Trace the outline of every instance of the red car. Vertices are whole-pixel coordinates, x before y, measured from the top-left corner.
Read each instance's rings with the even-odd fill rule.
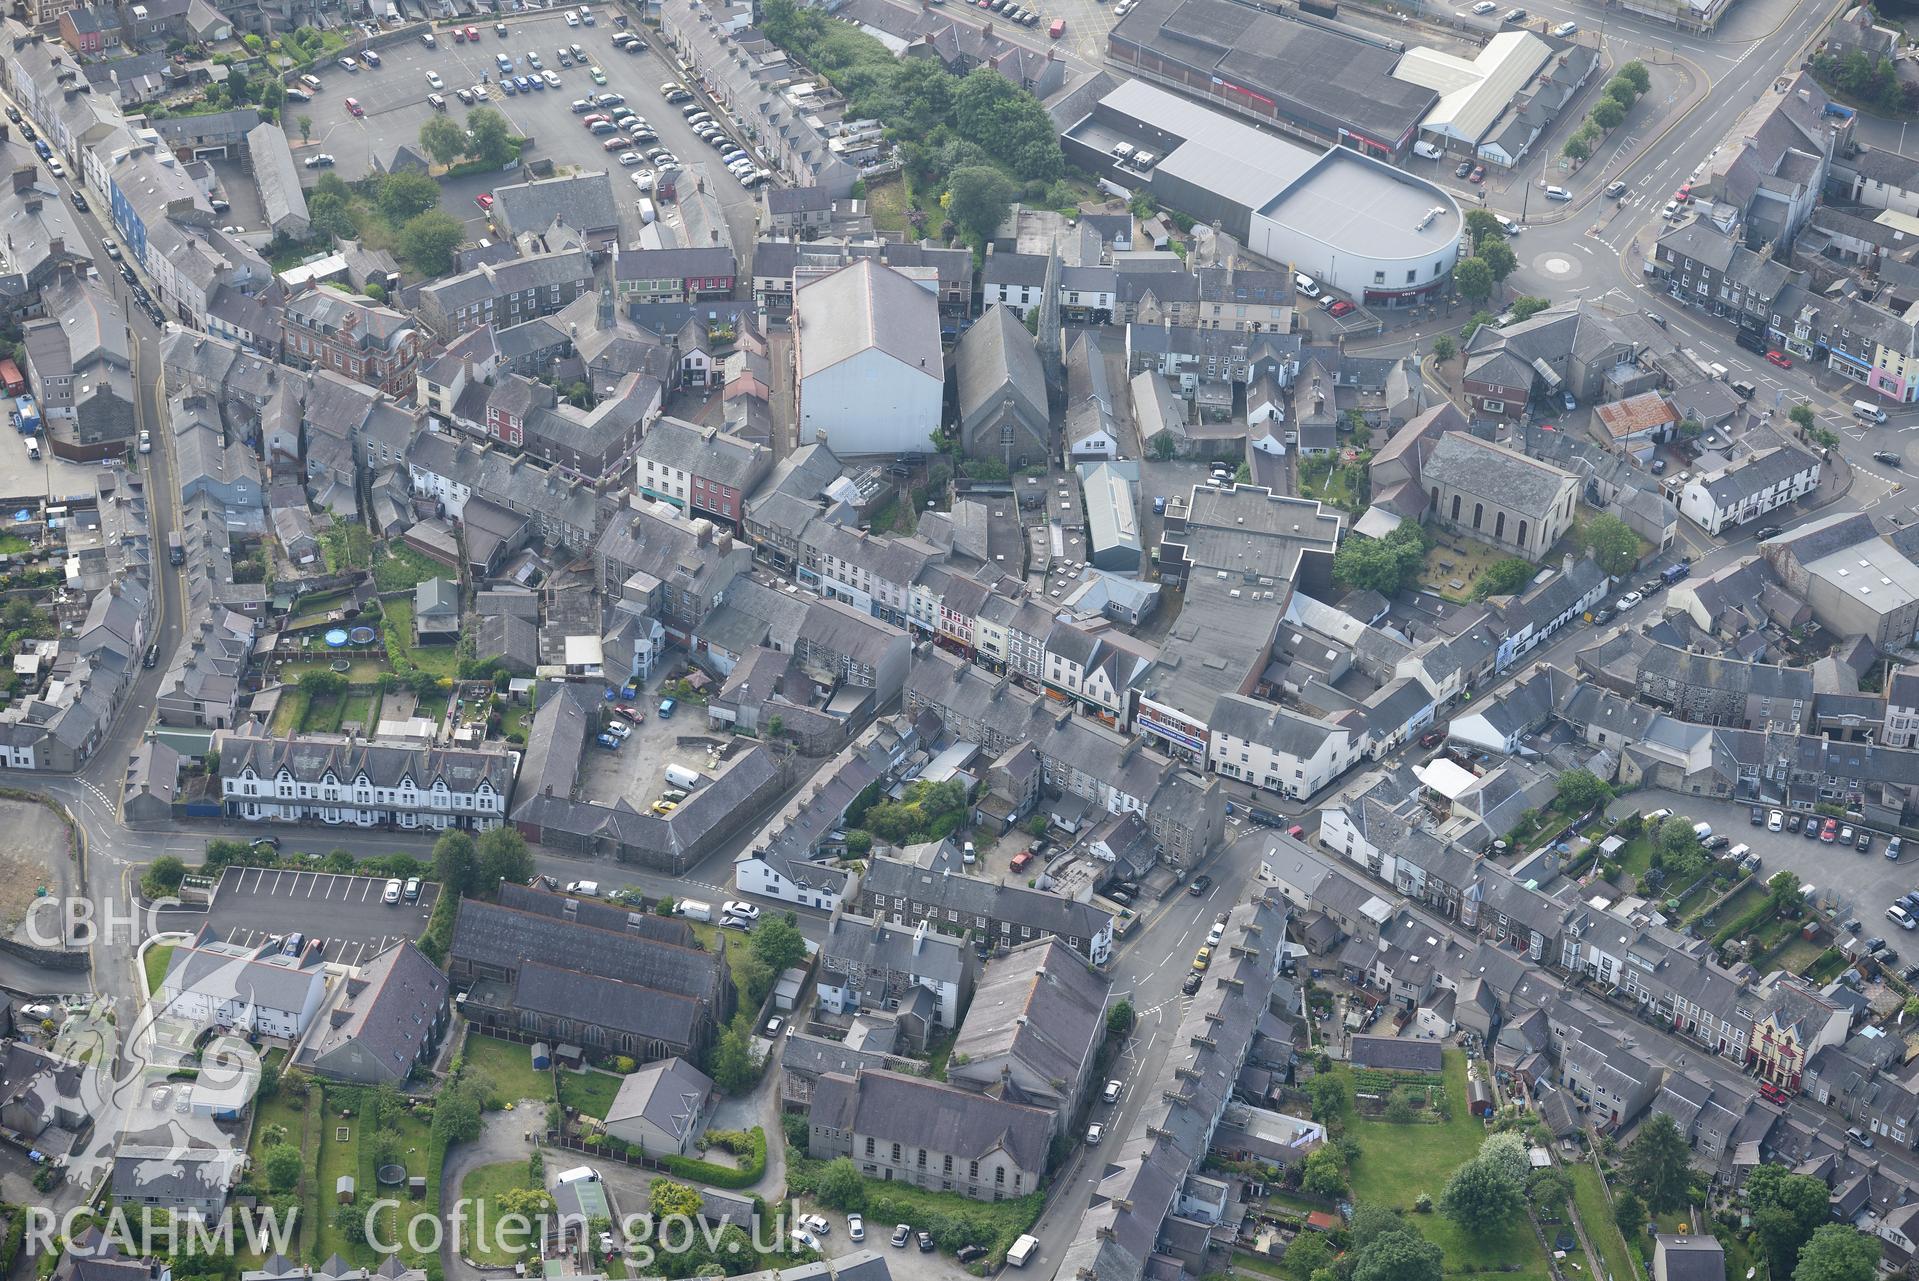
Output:
[[[1770,363],[1782,369],[1791,369],[1793,363],[1789,357],[1776,350],[1771,350],[1766,353],[1765,359]]]
[[[1483,183],[1486,171],[1485,166],[1482,164],[1474,167],[1468,176],[1468,181],[1475,184],[1479,184]]]
[[[1682,204],[1689,202],[1692,194],[1692,185],[1689,181],[1675,191],[1673,200]]]
[[[1328,308],[1329,314],[1335,317],[1341,317],[1356,310],[1355,305],[1349,301],[1341,299],[1336,301]]]
[[[1781,1106],[1789,1105],[1790,1097],[1783,1089],[1771,1082],[1762,1082],[1759,1087],[1759,1092],[1767,1101]]]
[[[1838,827],[1837,820],[1833,818],[1826,818],[1820,832],[1820,841],[1832,844],[1836,839]]]
[[[479,34],[476,27],[470,25],[465,28],[465,35],[467,40],[471,42],[477,42],[479,39]]]
[[[344,105],[349,114],[357,118],[365,116],[364,109],[356,98],[349,97],[344,100]]]
[[[643,721],[644,717],[640,710],[630,703],[615,704],[615,712],[626,719],[636,723]]]
[[[483,192],[475,196],[475,202],[482,210],[490,210],[493,206],[495,202],[494,196],[490,193]]]
[[[1303,840],[1305,833],[1303,826],[1295,824],[1287,828],[1287,834],[1295,840]]]

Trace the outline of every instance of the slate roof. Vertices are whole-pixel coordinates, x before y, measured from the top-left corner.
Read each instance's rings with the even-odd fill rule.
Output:
[[[964,1063],[1007,1058],[1017,1063],[1032,1079],[1043,1082],[1078,1080],[1088,1057],[1096,1051],[1104,1035],[1105,1005],[1111,982],[1093,970],[1065,944],[1055,939],[1034,939],[989,962],[979,980],[952,1051]],[[954,1071],[964,1077],[964,1066]]]
[[[1574,476],[1555,466],[1465,432],[1449,432],[1439,438],[1420,470],[1423,483],[1429,488],[1435,484],[1483,499],[1534,520],[1545,519],[1567,484],[1577,484]]]
[[[861,888],[872,893],[919,900],[930,905],[1025,925],[1062,937],[1089,939],[1110,927],[1112,918],[1108,913],[1088,903],[1080,903],[1019,885],[1000,885],[975,877],[930,875],[909,863],[877,856],[871,860]]]
[[[475,792],[484,781],[497,794],[506,795],[512,787],[514,763],[510,753],[436,747],[418,748],[300,736],[281,738],[260,736],[256,733],[232,733],[219,736],[221,778],[238,778],[249,767],[261,779],[273,779],[283,767],[299,782],[319,782],[329,773],[340,782],[351,782],[364,772],[375,787],[393,788],[409,777],[417,790],[429,791],[436,780],[444,779],[449,790],[457,794]]]
[[[694,1128],[715,1088],[711,1079],[683,1058],[674,1056],[644,1065],[624,1078],[603,1120],[607,1125],[638,1118],[683,1141],[693,1137]]]
[[[527,960],[521,965],[513,990],[514,1007],[567,1019],[586,1019],[598,1025],[683,1046],[697,1043],[705,1005],[696,997],[617,979],[598,973],[564,968],[537,960]]]
[[[1046,1111],[966,1091],[944,1083],[882,1070],[868,1070],[851,1077],[831,1072],[818,1079],[810,1112],[812,1122],[840,1130],[967,1160],[980,1159],[1002,1148],[1023,1170],[1044,1170],[1052,1129],[1052,1115]]]
[[[465,899],[460,905],[448,956],[497,970],[537,964],[596,972],[611,982],[648,986],[702,1000],[711,999],[718,990],[721,961],[715,954],[650,938],[636,933],[571,922],[532,911]]]
[[[909,368],[917,368],[932,377],[943,377],[936,300],[922,285],[872,259],[862,259],[805,285],[795,295],[794,323],[799,378],[805,378],[839,364],[869,349],[878,349]]]
[[[544,233],[556,220],[586,234],[618,231],[618,202],[607,171],[592,171],[579,174],[495,187],[494,214],[510,232]]]
[[[314,1029],[301,1053],[324,1074],[326,1056],[354,1042],[396,1079],[404,1078],[437,1028],[449,989],[447,977],[410,940],[402,940],[361,965],[357,974],[340,982],[338,999]]]
[[[995,303],[988,308],[959,341],[953,357],[961,422],[967,422],[1010,389],[1044,420],[1047,404],[1045,379],[1035,342],[1013,307]]]

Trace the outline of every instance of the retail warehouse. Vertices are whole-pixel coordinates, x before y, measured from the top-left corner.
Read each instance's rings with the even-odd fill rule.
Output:
[[[1149,190],[1165,205],[1204,223],[1216,223],[1252,252],[1312,276],[1347,296],[1382,306],[1412,301],[1445,284],[1457,256],[1464,220],[1454,199],[1440,187],[1345,146],[1316,151],[1144,82],[1129,80],[1100,100],[1090,113],[1065,131],[1061,140],[1071,161],[1123,188]]]

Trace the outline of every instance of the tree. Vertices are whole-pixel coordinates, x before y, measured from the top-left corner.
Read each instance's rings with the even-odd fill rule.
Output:
[[[865,1183],[851,1159],[846,1157],[839,1157],[827,1163],[820,1173],[817,1189],[817,1197],[824,1204],[842,1210],[858,1210],[864,1205]]]
[[[447,115],[436,113],[422,124],[419,135],[420,144],[434,162],[448,167],[467,152],[468,142],[464,129]]]
[[[1440,1211],[1470,1234],[1477,1234],[1503,1224],[1523,1209],[1526,1159],[1523,1143],[1516,1135],[1498,1135],[1486,1141],[1476,1158],[1458,1167],[1447,1181],[1439,1203]]]
[[[1410,1232],[1415,1231],[1401,1213],[1392,1207],[1372,1202],[1362,1202],[1354,1207],[1348,1230],[1349,1247],[1355,1252],[1360,1251],[1379,1237],[1394,1232]]]
[[[1456,353],[1457,349],[1455,342],[1449,335],[1442,334],[1435,337],[1433,341],[1433,354],[1436,359],[1443,362],[1451,360]]]
[[[417,215],[435,207],[439,203],[440,190],[438,182],[422,173],[398,172],[387,175],[381,183],[377,201],[380,210],[394,226],[400,225]]]
[[[296,1186],[304,1168],[304,1162],[299,1148],[289,1143],[281,1143],[268,1148],[262,1158],[262,1166],[270,1187],[277,1192],[287,1192]]]
[[[1669,1115],[1660,1112],[1645,1122],[1625,1152],[1622,1180],[1640,1195],[1654,1214],[1686,1206],[1691,1181],[1688,1144]]]
[[[651,1212],[656,1220],[677,1216],[689,1219],[699,1214],[703,1203],[702,1195],[699,1190],[689,1185],[668,1179],[660,1178],[653,1181],[649,1190]]]
[[[741,1014],[721,1033],[712,1057],[711,1075],[716,1084],[729,1094],[740,1094],[751,1088],[757,1076],[748,1047],[749,1032]]]
[[[445,275],[451,268],[453,251],[465,238],[464,225],[449,213],[435,210],[420,214],[406,223],[400,233],[398,243],[400,253],[421,273],[428,276]]]
[[[296,122],[302,137],[303,143],[310,142],[314,121],[310,115],[303,114],[298,117]]]
[[[1509,242],[1502,235],[1501,239],[1484,241],[1475,248],[1475,255],[1485,262],[1495,281],[1503,281],[1518,266],[1518,259]]]
[[[1623,108],[1629,108],[1636,102],[1639,92],[1631,81],[1621,76],[1614,76],[1604,87],[1602,100],[1612,100]]]
[[[307,697],[310,702],[321,702],[337,698],[346,691],[347,683],[344,675],[325,669],[311,669],[302,674],[299,681],[299,688]]]
[[[1303,1088],[1308,1099],[1312,1118],[1324,1122],[1339,1116],[1346,1108],[1348,1101],[1348,1092],[1340,1077],[1332,1073],[1321,1073],[1309,1078]]]
[[[337,1206],[334,1213],[334,1225],[345,1239],[351,1244],[364,1244],[367,1238],[366,1218],[368,1212],[356,1201]]]
[[[1477,248],[1484,244],[1506,240],[1505,230],[1498,218],[1492,211],[1480,208],[1467,210],[1465,217],[1468,243]]]
[[[337,239],[347,239],[356,236],[356,230],[347,201],[344,197],[317,189],[308,201],[310,226]]]
[[[517,153],[510,125],[500,112],[490,107],[476,107],[466,116],[466,125],[473,135],[468,147],[468,153],[483,166],[490,169],[501,168],[512,160]]]
[[[984,166],[970,166],[953,171],[948,181],[946,204],[948,215],[977,244],[983,244],[995,233],[1005,217],[1016,192],[1012,183],[998,170]]]
[[[542,1187],[515,1187],[501,1192],[495,1200],[493,1208],[501,1215],[514,1214],[533,1220],[550,1215],[555,1207],[554,1197]]]
[[[163,855],[150,864],[142,883],[143,890],[149,891],[149,898],[173,894],[178,891],[187,871],[185,863],[177,856]]]
[[[1774,911],[1783,914],[1796,907],[1800,900],[1800,882],[1797,876],[1789,871],[1779,871],[1767,880],[1768,899]]]
[[[1600,568],[1610,575],[1617,577],[1629,572],[1637,562],[1639,551],[1639,538],[1621,519],[1608,513],[1601,513],[1588,521],[1584,530],[1584,541]]]
[[[481,1130],[483,1092],[476,1081],[462,1080],[456,1087],[443,1089],[434,1106],[432,1126],[435,1137],[446,1143],[469,1141],[477,1136]]]
[[[991,67],[981,66],[968,73],[952,95],[953,113],[951,122],[958,135],[978,145],[989,156],[1005,166],[1021,181],[1052,182],[1064,173],[1063,154],[1049,117],[1037,98],[1013,84]]]
[[[1536,296],[1522,296],[1515,299],[1509,309],[1515,321],[1523,321],[1551,306],[1551,300]]]
[[[1393,595],[1416,576],[1423,565],[1427,547],[1425,535],[1417,524],[1407,521],[1382,538],[1351,537],[1342,541],[1334,556],[1334,577],[1348,587],[1376,591],[1387,596]]]
[[[1410,1124],[1418,1119],[1419,1111],[1413,1096],[1406,1087],[1393,1089],[1388,1099],[1383,1115],[1388,1122],[1396,1124]]]
[[[1572,812],[1583,814],[1600,808],[1612,798],[1611,788],[1589,770],[1575,769],[1559,776],[1556,785],[1557,796],[1563,807]]]
[[[1623,123],[1627,112],[1626,106],[1614,97],[1603,97],[1595,103],[1591,113],[1591,118],[1600,128],[1609,132]]]
[[[1514,557],[1503,559],[1486,568],[1474,586],[1474,598],[1483,600],[1490,596],[1515,594],[1523,588],[1535,572],[1533,564],[1523,559]]]
[[[1690,822],[1682,816],[1675,815],[1662,822],[1658,837],[1659,850],[1667,857],[1684,857],[1696,853],[1699,848],[1699,841],[1695,830]]]
[[[1528,1181],[1527,1198],[1538,1213],[1549,1219],[1557,1218],[1572,1195],[1573,1190],[1570,1176],[1563,1170],[1557,1167],[1549,1167],[1535,1172]]]
[[[1794,1174],[1782,1165],[1764,1164],[1751,1171],[1746,1186],[1747,1203],[1752,1214],[1755,1235],[1766,1254],[1773,1277],[1790,1276],[1801,1249],[1817,1227],[1828,1221],[1829,1192],[1822,1181],[1811,1176]]]
[[[776,975],[801,964],[805,956],[805,941],[796,926],[781,917],[768,917],[763,919],[753,933],[751,945],[755,955]]]
[[[1309,1194],[1330,1198],[1342,1196],[1347,1192],[1346,1177],[1338,1149],[1331,1145],[1324,1145],[1310,1154],[1304,1164],[1300,1187]]]
[[[1131,1032],[1135,1019],[1135,1011],[1130,1001],[1121,998],[1109,1009],[1107,1017],[1107,1029],[1110,1036],[1123,1037]]]
[[[1356,1249],[1350,1281],[1443,1281],[1443,1251],[1407,1227],[1378,1235],[1362,1249]]]
[[[1460,295],[1468,301],[1475,303],[1484,301],[1491,293],[1495,282],[1492,270],[1485,259],[1474,255],[1457,260],[1454,270],[1454,284]]]
[[[433,849],[434,878],[440,883],[443,893],[457,898],[473,886],[476,872],[476,858],[474,840],[466,831],[452,830],[438,838]]]
[[[1647,1220],[1647,1209],[1637,1193],[1628,1188],[1622,1190],[1615,1196],[1613,1209],[1616,1223],[1626,1236],[1630,1246],[1645,1232]]]
[[[1874,1281],[1881,1250],[1878,1240],[1845,1223],[1829,1223],[1820,1226],[1800,1252],[1797,1264],[1792,1273],[1792,1281]]]
[[[488,894],[494,893],[502,881],[525,884],[535,873],[534,861],[523,837],[515,827],[503,826],[484,832],[475,843],[477,888]]]
[[[1315,1231],[1303,1231],[1298,1234],[1285,1252],[1284,1261],[1290,1275],[1310,1277],[1312,1273],[1329,1265],[1332,1260],[1332,1253],[1323,1233]]]
[[[1620,67],[1617,76],[1626,80],[1642,95],[1650,89],[1651,78],[1647,68],[1640,60],[1633,60]]]
[[[1562,154],[1576,162],[1582,162],[1590,157],[1591,151],[1590,142],[1580,133],[1575,133],[1567,139],[1562,148]]]
[[[1490,312],[1479,310],[1474,313],[1461,331],[1461,342],[1469,344],[1480,328],[1491,325],[1494,319]]]

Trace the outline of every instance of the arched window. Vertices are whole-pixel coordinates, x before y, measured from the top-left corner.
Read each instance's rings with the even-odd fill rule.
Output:
[[[1475,506],[1473,520],[1473,527],[1476,531],[1481,529],[1483,520],[1483,503],[1476,503]]]
[[[1496,514],[1495,537],[1503,539],[1506,520],[1505,512],[1501,511]]]
[[[1451,519],[1456,522],[1459,519],[1461,511],[1461,496],[1456,494],[1452,500],[1451,513]]]
[[[1518,525],[1517,541],[1522,548],[1527,545],[1528,524],[1526,520],[1522,519]]]
[[[1433,487],[1430,494],[1432,508],[1435,512],[1439,510],[1440,504],[1440,499],[1439,492],[1437,487]]]

